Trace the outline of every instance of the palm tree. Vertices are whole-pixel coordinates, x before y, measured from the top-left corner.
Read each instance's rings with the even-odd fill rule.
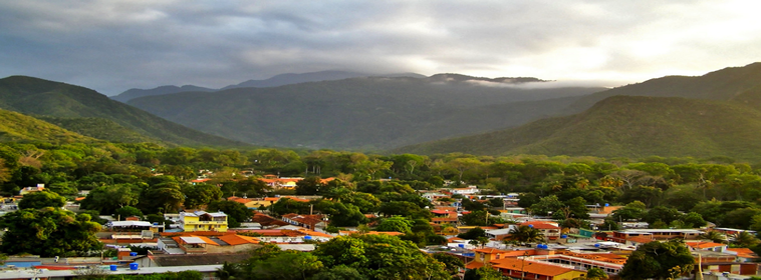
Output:
[[[720,233],[716,231],[709,231],[707,232],[702,234],[698,236],[699,238],[711,240],[712,242],[719,243],[726,243],[727,241],[727,237],[723,234]]]
[[[753,235],[745,231],[738,233],[735,237],[734,237],[732,242],[733,244],[741,247],[748,248],[752,247],[760,243],[761,241],[758,239]]]
[[[529,226],[521,225],[510,230],[509,235],[506,239],[506,243],[519,244],[523,244],[536,242],[540,242],[544,241],[544,237],[543,233],[539,230]]]

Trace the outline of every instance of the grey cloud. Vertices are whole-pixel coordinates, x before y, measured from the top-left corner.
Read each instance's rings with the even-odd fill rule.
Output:
[[[0,2],[0,76],[23,74],[88,86],[107,94],[115,94],[132,87],[145,88],[168,84],[219,87],[255,78],[259,79],[286,72],[301,72],[338,69],[372,72],[410,71],[429,75],[441,72],[454,72],[482,76],[534,76],[544,79],[586,81],[596,84],[634,82],[670,71],[674,74],[705,72],[728,66],[745,65],[757,58],[761,24],[748,11],[759,5],[752,1],[539,1],[318,1],[136,1],[120,0],[58,1],[26,0]],[[721,32],[731,26],[731,32]]]

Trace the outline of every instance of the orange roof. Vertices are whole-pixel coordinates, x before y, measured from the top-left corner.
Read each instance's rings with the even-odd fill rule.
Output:
[[[536,229],[560,229],[560,227],[554,225],[549,223],[543,222],[536,221],[532,222],[528,222],[520,223],[519,225],[523,226],[523,225],[527,226],[531,226]]]
[[[693,248],[703,249],[706,248],[711,248],[723,246],[727,246],[725,244],[710,242],[685,242],[686,245]]]
[[[536,251],[532,249],[530,250],[522,250],[508,251],[502,254],[503,257],[512,257],[527,256],[536,255]]]
[[[486,264],[479,262],[473,261],[465,265],[465,268],[468,269],[477,269],[482,267]]]
[[[264,201],[279,201],[280,199],[280,197],[266,197],[265,196]]]
[[[335,237],[333,236],[332,235],[320,232],[308,230],[300,230],[300,232],[306,234],[306,235],[324,237],[331,238]]]
[[[206,182],[211,180],[212,179],[205,178],[203,179],[199,179],[191,180],[191,182],[198,183]]]
[[[458,237],[452,237],[447,239],[450,243],[451,243],[455,241],[464,240],[466,240]]]
[[[751,249],[747,248],[727,248],[728,251],[731,251],[736,252],[738,257],[747,258],[758,258],[758,254],[757,256]]]
[[[370,231],[365,234],[373,235],[377,235],[382,234],[394,236],[404,235],[404,233],[391,231]]]
[[[78,197],[74,199],[76,200],[74,201],[81,201],[87,198],[85,197]]]
[[[515,271],[523,271],[529,273],[547,276],[555,276],[569,272],[573,271],[573,269],[565,268],[557,265],[553,265],[537,262],[527,260],[524,262],[523,260],[516,258],[506,258],[502,259],[496,260],[490,262],[494,268],[507,269]]]
[[[651,238],[639,236],[634,236],[636,237],[631,237],[626,240],[631,241],[637,243],[648,243],[653,241],[653,239]]]
[[[494,248],[481,248],[483,249],[479,249],[473,250],[476,252],[489,254],[502,253],[508,253],[508,251],[506,251]]]
[[[260,242],[260,240],[256,238],[247,236],[235,235],[227,235],[223,236],[220,236],[219,239],[230,245],[235,246],[235,245],[248,244],[254,243],[255,244]]]

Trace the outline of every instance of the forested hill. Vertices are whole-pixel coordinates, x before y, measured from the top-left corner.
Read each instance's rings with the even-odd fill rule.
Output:
[[[199,130],[250,143],[284,147],[379,150],[460,135],[465,135],[510,127],[557,112],[558,102],[550,102],[548,110],[540,104],[540,100],[577,97],[599,91],[604,88],[549,88],[553,83],[531,78],[511,78],[485,79],[453,74],[442,74],[427,78],[395,77],[368,77],[329,81],[304,83],[270,88],[237,88],[210,93],[190,92],[132,99],[129,104],[170,120]],[[517,102],[536,102],[530,111],[522,110],[526,107],[511,106]],[[542,83],[542,88],[532,88],[527,85]],[[566,105],[574,100],[562,100]]]
[[[63,118],[101,118],[113,121],[121,126],[135,131],[148,137],[158,139],[167,143],[192,146],[246,146],[246,144],[207,134],[168,121],[141,110],[113,100],[95,91],[82,87],[25,76],[12,76],[0,80],[0,108],[18,112],[29,115]]]
[[[600,92],[581,98],[566,109],[564,113],[571,114],[583,111],[591,107],[597,102],[609,97],[619,95],[665,97],[678,97],[715,100],[733,100],[740,94],[750,89],[761,85],[761,62],[741,67],[731,67],[711,72],[701,76],[692,77],[684,76],[670,76],[649,80],[644,82],[620,87]]]
[[[36,142],[59,143],[84,143],[98,141],[95,139],[84,136],[61,128],[57,126],[38,119],[15,112],[0,109],[0,142]]]
[[[615,96],[599,102],[585,112],[571,116],[543,119],[515,128],[478,135],[420,144],[393,150],[397,152],[427,154],[459,152],[483,155],[530,154],[559,155],[583,155],[607,157],[626,157],[639,158],[654,155],[668,157],[683,157],[688,156],[704,158],[716,156],[724,156],[748,160],[761,160],[761,112],[740,102],[678,98],[653,97]],[[753,94],[748,93],[745,97],[749,99]]]

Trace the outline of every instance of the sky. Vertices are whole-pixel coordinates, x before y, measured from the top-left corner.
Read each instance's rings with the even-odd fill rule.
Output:
[[[727,67],[742,66],[761,60],[761,1],[700,0],[638,1],[525,0],[427,1],[335,1],[115,0],[24,0],[20,1],[0,1],[0,76],[25,75],[89,87],[107,95],[114,95],[131,88],[151,88],[163,85],[193,85],[218,88],[252,79],[264,79],[282,73],[301,73],[326,70],[343,70],[377,73],[413,72],[421,74],[454,73],[485,77],[534,77],[562,82],[603,86],[618,86],[668,75],[700,75]]]

